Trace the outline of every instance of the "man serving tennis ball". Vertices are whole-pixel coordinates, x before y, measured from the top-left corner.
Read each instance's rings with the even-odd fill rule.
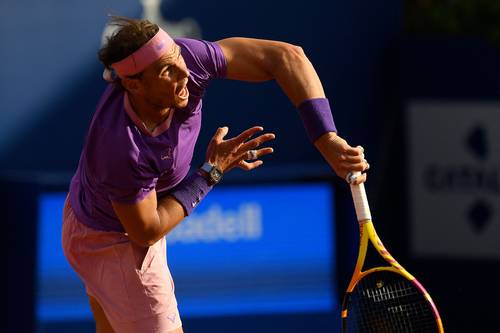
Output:
[[[337,135],[329,104],[315,70],[300,47],[281,42],[241,38],[230,38],[214,42],[181,38],[173,39],[156,25],[147,21],[116,17],[110,22],[119,28],[99,52],[99,58],[106,68],[104,76],[110,83],[104,91],[91,123],[76,173],[73,177],[64,210],[63,247],[69,262],[84,282],[96,323],[97,332],[182,332],[173,284],[166,260],[166,244],[164,236],[183,220],[221,179],[224,174],[235,167],[250,171],[262,165],[262,157],[273,152],[272,148],[261,145],[275,138],[273,133],[262,134],[263,127],[255,126],[227,140],[228,127],[220,127],[208,145],[205,162],[197,171],[188,176],[195,144],[201,127],[202,96],[211,79],[221,78],[257,82],[275,79],[298,110],[309,138],[338,175],[354,184],[365,182],[366,174],[354,178],[351,172],[369,169],[361,147],[352,147]]]

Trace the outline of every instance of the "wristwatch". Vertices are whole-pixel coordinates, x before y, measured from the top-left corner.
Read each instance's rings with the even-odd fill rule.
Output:
[[[206,177],[210,185],[214,185],[220,182],[223,176],[223,173],[213,165],[207,162],[206,162],[198,169],[202,171],[200,174]]]

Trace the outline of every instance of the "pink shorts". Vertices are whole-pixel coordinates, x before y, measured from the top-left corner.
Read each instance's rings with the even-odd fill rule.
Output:
[[[63,215],[62,243],[64,252],[69,262],[84,282],[88,294],[96,299],[101,306],[113,329],[118,333],[163,333],[175,330],[182,326],[177,307],[173,283],[166,259],[166,241],[164,237],[152,246],[147,248],[142,248],[130,241],[126,234],[117,232],[106,232],[95,230],[84,225],[77,220],[67,198],[65,205]]]

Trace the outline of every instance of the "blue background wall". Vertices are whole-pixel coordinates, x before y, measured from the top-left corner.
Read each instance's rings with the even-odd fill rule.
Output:
[[[415,259],[407,248],[411,231],[404,221],[407,217],[405,140],[404,111],[407,102],[413,99],[500,100],[500,52],[481,40],[439,39],[416,40],[403,34],[403,1],[283,1],[239,1],[165,0],[162,6],[163,16],[172,21],[192,17],[200,24],[204,39],[216,40],[232,36],[241,36],[282,40],[302,46],[317,70],[333,107],[334,116],[341,135],[354,145],[364,145],[371,165],[368,190],[379,233],[396,257],[425,284],[440,307],[448,332],[487,331],[495,323],[493,309],[485,292],[476,293],[475,286],[499,280],[498,261],[457,258]],[[33,310],[36,228],[36,196],[43,189],[64,189],[77,164],[85,133],[96,104],[105,84],[101,77],[102,68],[96,55],[108,13],[137,17],[141,16],[141,4],[134,0],[77,1],[49,0],[1,0],[0,5],[0,100],[2,104],[0,115],[0,202],[8,223],[8,272],[9,286],[21,284],[27,288],[9,290],[9,331],[31,332],[33,326]],[[254,84],[218,81],[209,88],[205,101],[204,124],[195,154],[194,165],[201,161],[207,142],[217,127],[227,124],[233,134],[251,125],[260,124],[276,133],[275,154],[266,160],[265,167],[251,174],[236,171],[225,178],[228,183],[310,180],[329,180],[336,186],[338,275],[336,281],[339,290],[343,290],[350,276],[357,247],[357,233],[347,186],[333,176],[319,155],[308,143],[296,112],[275,83]],[[185,323],[191,333],[212,327],[225,332],[232,332],[238,327],[262,331],[337,331],[330,318],[337,313],[302,314],[193,319]],[[469,308],[484,304],[472,320]],[[75,324],[92,330],[92,322]],[[495,290],[486,293],[491,297],[499,294]],[[61,331],[70,331],[74,322]]]

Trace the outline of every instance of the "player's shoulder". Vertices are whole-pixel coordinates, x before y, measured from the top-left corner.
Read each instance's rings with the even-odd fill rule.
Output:
[[[187,67],[190,71],[190,75],[200,89],[204,90],[207,86],[209,80],[216,78],[225,78],[227,63],[221,48],[216,42],[213,42],[199,39],[183,38],[176,38],[175,41],[177,45],[181,48],[181,54],[185,62]]]
[[[178,38],[174,38],[175,43],[181,48],[181,51],[187,51],[194,54],[202,52],[205,52],[207,47],[213,47],[214,42],[206,41],[208,40],[190,38],[182,37],[176,37]]]
[[[140,154],[141,141],[141,134],[139,130],[128,117],[124,109],[123,100],[124,92],[118,87],[110,85],[106,89],[100,102],[90,128],[87,142],[91,147],[94,157],[103,161],[109,161],[113,163],[136,163]]]
[[[217,63],[223,55],[221,47],[215,42],[200,39],[184,38],[175,38],[176,45],[179,45],[183,57],[188,64],[191,61],[200,62],[204,62]]]

